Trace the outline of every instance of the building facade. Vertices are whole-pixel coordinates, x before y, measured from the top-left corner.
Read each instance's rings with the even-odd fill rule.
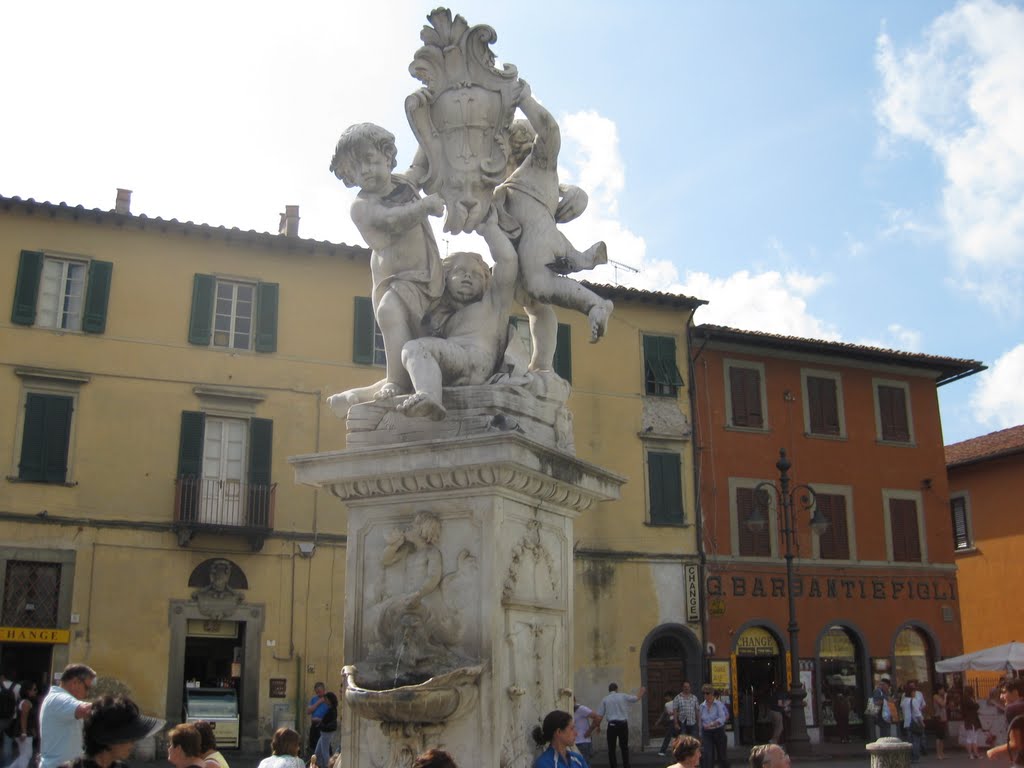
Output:
[[[369,252],[363,248],[302,239],[297,234],[297,211],[289,210],[278,235],[134,216],[124,194],[113,212],[0,197],[0,298],[11,309],[0,324],[0,407],[7,415],[0,457],[9,469],[0,498],[0,663],[11,675],[45,683],[69,661],[89,663],[102,675],[127,682],[143,709],[178,722],[190,697],[227,690],[237,700],[239,745],[257,750],[277,725],[305,720],[305,703],[318,679],[337,689],[345,657],[342,644],[346,510],[334,497],[294,483],[287,457],[345,447],[345,425],[324,405],[327,395],[381,378],[382,345],[369,308]],[[703,661],[687,327],[700,300],[617,288],[597,288],[617,303],[605,340],[591,346],[584,316],[562,314],[556,368],[572,382],[577,456],[628,478],[620,501],[602,505],[576,522],[575,680],[578,699],[596,705],[612,680],[626,690],[645,682],[666,687],[700,675]],[[646,714],[635,722],[637,732],[648,728]]]
[[[949,504],[959,592],[964,651],[970,653],[1024,637],[1024,618],[1019,611],[1008,611],[1004,585],[1018,583],[1022,569],[1020,552],[1024,542],[1024,516],[1021,509],[1021,500],[1024,496],[1024,424],[946,446],[949,492]]]
[[[702,511],[709,673],[714,683],[730,693],[740,743],[762,743],[771,731],[766,709],[770,691],[788,687],[790,654],[786,530],[793,530],[794,596],[800,675],[807,691],[806,716],[812,741],[865,736],[862,719],[867,697],[884,672],[899,686],[912,678],[923,682],[927,693],[935,659],[961,652],[961,628],[936,387],[983,369],[977,362],[700,325],[694,329],[691,342],[697,397],[698,485]],[[792,522],[788,527],[781,495],[761,484],[780,485],[780,448],[790,462]],[[811,533],[810,496],[797,485],[812,486],[816,508],[830,523],[821,537]]]

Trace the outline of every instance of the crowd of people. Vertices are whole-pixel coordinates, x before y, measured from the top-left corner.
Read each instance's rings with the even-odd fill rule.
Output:
[[[35,682],[15,683],[0,673],[0,734],[4,767],[22,768],[123,768],[137,742],[163,729],[164,721],[141,714],[137,705],[125,696],[91,697],[97,674],[85,664],[72,664],[65,668],[56,684],[41,698]],[[643,686],[632,693],[621,693],[614,682],[596,710],[575,702],[573,713],[553,709],[531,733],[539,751],[532,768],[589,768],[594,734],[605,724],[609,766],[617,768],[620,756],[624,768],[630,768],[629,721],[631,709],[647,695]],[[703,701],[698,701],[687,681],[679,692],[666,692],[659,724],[666,732],[658,755],[670,753],[675,762],[667,768],[728,768],[726,727],[730,719],[729,709],[710,684],[702,686]],[[963,721],[961,740],[971,759],[1008,760],[1012,766],[1024,766],[1024,678],[1003,679],[988,697],[1006,717],[1007,743],[996,745],[981,738],[980,706],[973,687],[963,687],[960,705]],[[311,720],[308,763],[299,755],[303,740],[293,728],[279,728],[272,737],[271,755],[260,762],[259,768],[339,768],[339,753],[332,750],[332,738],[339,725],[338,697],[319,682],[306,710]],[[890,676],[882,675],[868,705],[881,737],[897,734],[910,744],[912,762],[918,762],[923,752],[927,703],[915,680],[907,681],[900,692],[893,690]],[[227,759],[218,749],[213,724],[201,721],[179,724],[167,731],[167,761],[175,768],[230,768]],[[931,725],[938,759],[944,759],[949,706],[948,690],[940,683],[931,694]],[[789,768],[789,758],[780,743],[782,730],[773,724],[771,742],[751,748],[749,768]],[[432,748],[415,759],[413,768],[458,768],[450,753]]]

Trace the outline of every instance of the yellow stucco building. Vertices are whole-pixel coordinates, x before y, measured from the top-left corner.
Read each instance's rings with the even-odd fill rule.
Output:
[[[0,665],[11,676],[46,683],[68,662],[83,662],[130,685],[143,710],[178,721],[188,696],[227,690],[238,698],[240,746],[258,749],[277,723],[300,719],[316,679],[338,688],[342,652],[346,510],[337,499],[293,482],[288,456],[345,447],[345,425],[324,405],[327,394],[380,379],[381,342],[368,312],[369,254],[365,248],[301,239],[296,209],[282,217],[282,234],[266,234],[131,215],[128,194],[109,212],[0,197],[0,299],[8,309],[0,318],[0,456],[7,473],[0,490]],[[699,516],[694,495],[687,329],[699,300],[629,289],[600,287],[617,305],[605,340],[590,346],[585,317],[562,312],[557,367],[571,381],[577,455],[628,478],[620,501],[603,505],[576,521],[575,687],[578,699],[595,706],[612,680],[626,690],[643,683],[660,691],[703,673],[697,538]],[[660,702],[651,697],[649,711],[656,716]]]

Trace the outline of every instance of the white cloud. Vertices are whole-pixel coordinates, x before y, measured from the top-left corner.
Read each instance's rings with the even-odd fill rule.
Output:
[[[1024,380],[1024,343],[1018,345],[997,359],[990,369],[977,376],[975,388],[970,398],[971,407],[975,409],[975,417],[978,422],[997,429],[1006,428],[1024,423],[1024,389],[1021,385]]]
[[[877,40],[876,63],[884,85],[876,109],[877,118],[893,139],[905,138],[924,144],[941,162],[945,175],[941,214],[958,267],[988,286],[1010,281],[1019,286],[1024,266],[1024,45],[1024,9],[988,0],[971,0],[938,17],[925,31],[921,44],[899,51],[884,30]],[[910,220],[893,221],[898,230]]]
[[[885,336],[881,338],[863,337],[853,342],[860,345],[911,352],[921,352],[923,336],[920,331],[906,327],[897,323],[892,323],[887,327]]]

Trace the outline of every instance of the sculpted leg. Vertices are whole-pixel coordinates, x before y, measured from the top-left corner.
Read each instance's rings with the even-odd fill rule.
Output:
[[[447,413],[442,404],[442,388],[443,380],[441,363],[444,351],[443,347],[450,343],[439,339],[418,339],[406,343],[402,350],[401,360],[412,381],[415,393],[398,406],[398,410],[408,416],[422,416],[435,420],[442,420]]]
[[[557,342],[557,317],[553,308],[549,305],[529,299],[523,306],[529,319],[533,349],[529,367],[529,371],[553,371],[553,359],[555,354]]]
[[[404,346],[412,337],[409,327],[408,309],[398,296],[390,291],[386,291],[375,310],[375,317],[383,335],[386,359],[386,379],[388,383],[377,395],[377,399],[389,397],[412,390],[412,383],[408,374],[402,364],[402,351]]]

